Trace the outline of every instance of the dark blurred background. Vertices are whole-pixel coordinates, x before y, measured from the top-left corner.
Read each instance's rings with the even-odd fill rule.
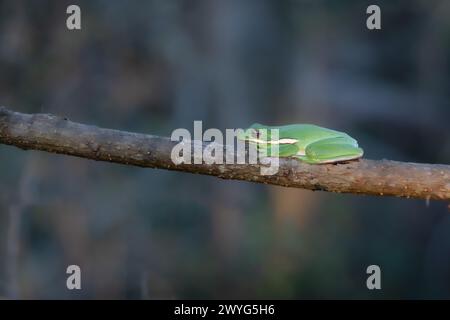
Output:
[[[205,128],[243,128],[254,122],[270,124],[313,123],[347,132],[358,139],[368,158],[450,164],[450,0],[381,1],[345,0],[265,1],[261,0],[183,1],[44,1],[0,0],[0,104],[21,112],[53,113],[81,122],[110,128],[169,136],[175,128],[193,129],[193,120],[202,120]],[[141,299],[176,298],[278,298],[450,298],[450,213],[446,203],[403,199],[336,194],[275,187],[160,170],[143,169],[19,149],[0,145],[0,296],[6,298],[130,298]],[[370,31],[366,28],[366,7],[377,3],[382,9],[382,30]],[[66,290],[66,268],[75,263],[82,269],[82,291]],[[82,31],[69,31],[66,27],[67,5],[78,4],[82,11]],[[366,289],[366,266],[378,264],[382,272],[382,291]]]

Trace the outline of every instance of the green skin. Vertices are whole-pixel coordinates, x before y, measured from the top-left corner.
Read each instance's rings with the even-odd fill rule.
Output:
[[[248,141],[257,144],[258,149],[265,149],[269,157],[272,144],[279,144],[279,157],[293,157],[310,164],[316,164],[335,163],[357,159],[363,157],[363,149],[359,148],[357,141],[345,133],[309,124],[295,124],[283,126],[267,126],[256,123],[237,136],[239,140]],[[270,129],[279,129],[279,135],[278,139],[272,140],[270,134]]]

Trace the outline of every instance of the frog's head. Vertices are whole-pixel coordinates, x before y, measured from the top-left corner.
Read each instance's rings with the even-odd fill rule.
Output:
[[[252,142],[259,142],[259,143],[270,140],[270,127],[255,123],[247,129],[237,135],[239,140],[244,140]]]

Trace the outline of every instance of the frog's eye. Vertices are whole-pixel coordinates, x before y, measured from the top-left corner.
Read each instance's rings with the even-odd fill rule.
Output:
[[[254,137],[259,138],[259,134],[260,135],[258,130],[256,129],[251,129],[250,134],[253,138]]]

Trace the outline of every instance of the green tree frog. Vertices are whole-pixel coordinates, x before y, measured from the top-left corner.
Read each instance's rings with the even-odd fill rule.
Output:
[[[357,159],[363,157],[363,149],[359,148],[357,141],[346,133],[341,132],[309,124],[294,124],[282,126],[267,126],[256,123],[239,134],[237,139],[257,144],[258,149],[265,148],[269,155],[272,144],[279,144],[279,157],[293,157],[310,164],[317,164],[334,163]],[[271,129],[278,129],[278,139],[271,140]]]

